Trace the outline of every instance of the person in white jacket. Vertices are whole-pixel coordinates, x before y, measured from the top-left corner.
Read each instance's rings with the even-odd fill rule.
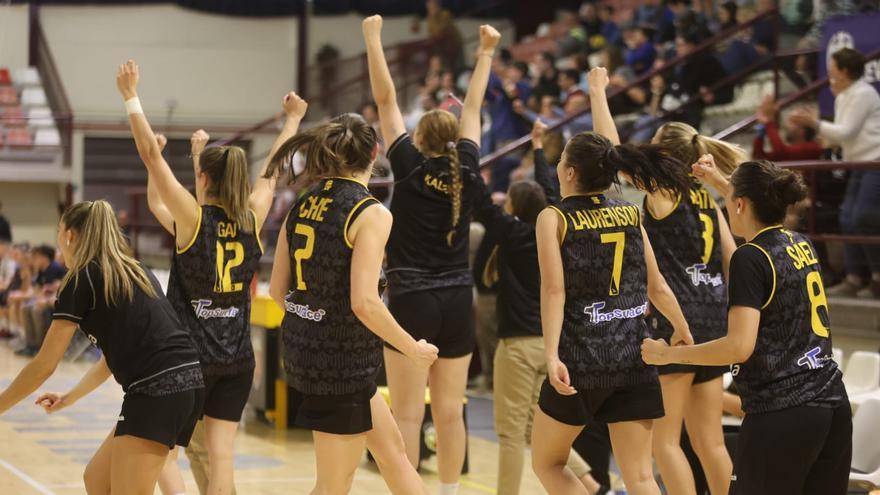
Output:
[[[847,161],[867,161],[880,160],[880,94],[863,78],[866,60],[863,54],[851,48],[844,48],[833,53],[828,67],[829,81],[832,92],[835,96],[835,117],[833,122],[822,121],[805,110],[797,111],[792,118],[797,123],[815,128],[824,141],[841,146],[843,159]],[[840,230],[846,234],[880,234],[880,211],[876,206],[880,200],[880,167],[850,171],[846,192],[840,211]],[[827,295],[852,296],[875,299],[880,298],[880,245],[847,243],[845,247],[846,280],[827,290]]]

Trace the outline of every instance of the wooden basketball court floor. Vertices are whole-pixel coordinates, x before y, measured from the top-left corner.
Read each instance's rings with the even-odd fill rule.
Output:
[[[122,398],[122,389],[111,379],[100,388],[66,410],[48,416],[34,404],[35,396],[25,400],[0,417],[0,495],[66,495],[85,494],[81,479],[85,465],[116,422]],[[246,411],[247,418],[239,432],[236,444],[235,474],[238,493],[242,495],[271,495],[308,494],[314,479],[314,460],[310,433],[302,430],[275,431],[273,426],[256,419],[253,411]],[[461,479],[460,495],[479,495],[495,493],[497,462],[497,447],[492,430],[491,403],[474,399],[469,410],[470,437],[469,442],[470,473]],[[390,493],[375,468],[365,460],[357,472],[351,495],[384,494]],[[42,387],[41,391],[67,392],[88,368],[89,363],[61,363],[53,378]],[[27,359],[15,356],[7,345],[0,343],[0,387],[5,388],[18,371],[27,363]],[[545,493],[529,467],[531,461],[526,458],[522,495]],[[423,475],[432,494],[440,490],[432,458],[423,466]],[[198,494],[184,457],[180,461],[189,494]]]

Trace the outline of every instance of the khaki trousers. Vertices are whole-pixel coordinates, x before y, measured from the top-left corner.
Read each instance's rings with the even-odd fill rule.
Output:
[[[189,446],[185,449],[185,453],[190,463],[190,467],[194,478],[198,487],[199,493],[203,495],[207,494],[210,474],[210,469],[204,421],[198,421],[191,438]],[[236,495],[235,487],[233,485],[231,495]]]
[[[541,386],[547,374],[546,362],[542,337],[512,337],[499,339],[494,361],[494,403],[495,427],[499,443],[499,464],[497,494],[519,495],[526,447],[531,436],[531,427],[535,408],[537,404]],[[576,452],[572,450],[567,465],[579,479],[590,472],[590,468]]]

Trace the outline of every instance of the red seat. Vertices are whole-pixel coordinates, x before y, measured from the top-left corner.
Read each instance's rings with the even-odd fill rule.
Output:
[[[10,86],[0,86],[0,105],[18,105],[18,95],[14,87]]]
[[[8,130],[6,138],[6,143],[10,146],[28,147],[33,145],[33,139],[29,130],[25,128],[13,128]]]
[[[12,85],[12,81],[9,70],[6,68],[0,68],[0,86],[7,86]]]
[[[22,107],[15,105],[17,106],[0,106],[0,124],[1,124],[7,127],[18,126],[23,126],[25,123],[24,113]]]

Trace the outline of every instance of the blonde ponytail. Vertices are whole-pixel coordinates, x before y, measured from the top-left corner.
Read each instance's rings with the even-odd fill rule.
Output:
[[[681,122],[667,122],[658,130],[654,143],[664,148],[687,167],[697,162],[703,154],[712,154],[718,168],[725,176],[729,177],[740,163],[742,163],[748,159],[748,154],[741,146],[700,135],[696,129],[689,125]]]
[[[217,191],[217,198],[231,220],[238,224],[242,231],[249,233],[254,232],[254,218],[249,209],[250,182],[247,161],[244,150],[236,146],[232,146],[225,149],[226,158],[225,163],[225,170]]]
[[[69,270],[62,281],[62,288],[72,281],[78,285],[78,274],[92,262],[97,263],[104,281],[103,291],[105,300],[110,305],[116,305],[122,301],[131,302],[134,296],[135,285],[151,297],[158,297],[151,282],[142,268],[134,257],[118,225],[114,211],[108,202],[102,200],[81,202],[73,205],[64,212],[61,221],[65,229],[78,233],[72,261],[66,259]]]
[[[445,155],[448,159],[450,164],[451,178],[451,186],[449,191],[451,202],[451,228],[447,236],[447,242],[449,246],[453,246],[453,238],[460,219],[462,200],[462,192],[463,188],[461,164],[455,143],[451,141],[447,143],[447,152]]]

